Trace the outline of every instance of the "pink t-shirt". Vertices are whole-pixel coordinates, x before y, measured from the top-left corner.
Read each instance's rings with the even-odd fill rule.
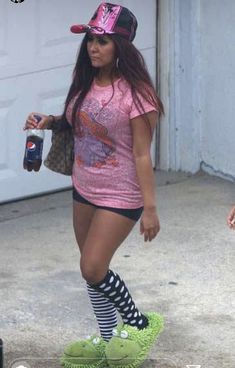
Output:
[[[80,113],[75,122],[75,143],[74,156],[75,156],[72,179],[74,187],[82,196],[93,204],[118,208],[137,208],[143,206],[143,200],[138,181],[135,164],[132,151],[133,146],[132,141],[132,134],[130,120],[141,114],[135,106],[132,96],[129,84],[123,79],[118,79],[114,84],[114,95],[112,85],[103,87],[99,86],[94,82],[82,105]],[[141,101],[146,112],[157,110],[150,104],[141,97]],[[69,105],[66,113],[68,121],[71,123],[72,110],[75,100],[74,98]]]

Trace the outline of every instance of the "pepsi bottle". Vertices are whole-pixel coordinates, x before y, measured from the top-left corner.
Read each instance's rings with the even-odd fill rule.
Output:
[[[44,136],[44,130],[38,129],[28,129],[27,132],[26,142],[25,149],[25,153],[23,163],[23,168],[28,171],[32,171],[33,170],[37,172],[40,169],[42,161],[42,155]],[[41,119],[41,117],[37,115],[34,115],[38,123]]]

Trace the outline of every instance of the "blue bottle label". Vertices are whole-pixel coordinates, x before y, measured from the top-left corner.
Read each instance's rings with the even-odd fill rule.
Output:
[[[25,157],[27,161],[32,162],[36,160],[41,160],[42,157],[43,141],[42,139],[38,137],[32,136],[33,137],[28,137],[26,144],[26,148]]]

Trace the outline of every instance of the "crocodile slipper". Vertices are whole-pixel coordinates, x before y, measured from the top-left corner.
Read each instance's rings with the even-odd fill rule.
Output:
[[[107,343],[102,337],[92,336],[86,339],[74,342],[67,346],[60,360],[62,366],[66,368],[102,368],[107,367],[105,352],[105,348]]]
[[[162,316],[154,312],[150,312],[145,314],[148,319],[149,324],[145,329],[140,330],[136,327],[131,326],[126,324],[118,325],[113,331],[113,336],[107,345],[105,350],[107,362],[110,368],[137,368],[143,363],[147,356],[150,349],[157,337],[163,329],[164,322]]]

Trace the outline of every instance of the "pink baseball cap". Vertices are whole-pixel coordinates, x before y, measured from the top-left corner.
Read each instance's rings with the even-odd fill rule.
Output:
[[[71,26],[70,30],[74,33],[84,33],[89,32],[100,35],[105,34],[117,34],[132,42],[136,34],[137,25],[138,25],[136,18],[132,12],[127,8],[122,6],[109,3],[101,3],[97,9],[93,16],[87,25],[84,24]]]

